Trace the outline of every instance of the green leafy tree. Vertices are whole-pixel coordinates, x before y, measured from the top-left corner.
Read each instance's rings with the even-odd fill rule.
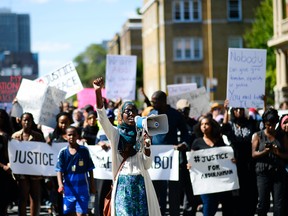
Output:
[[[74,61],[76,65],[76,69],[78,73],[82,83],[84,87],[91,87],[93,81],[96,77],[105,76],[106,58],[107,52],[103,46],[95,44],[92,44],[82,53],[77,56],[74,60]]]
[[[273,0],[263,0],[260,5],[255,12],[255,21],[252,25],[251,29],[247,30],[244,36],[245,43],[248,48],[252,48],[267,49],[267,58],[266,81],[266,92],[267,100],[268,104],[274,104],[274,93],[273,88],[276,84],[276,57],[274,53],[274,48],[268,47],[267,43],[269,39],[273,38]]]

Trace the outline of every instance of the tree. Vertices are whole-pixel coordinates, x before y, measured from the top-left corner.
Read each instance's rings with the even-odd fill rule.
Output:
[[[106,59],[107,51],[103,47],[102,45],[92,44],[82,53],[77,56],[74,60],[74,61],[76,65],[76,69],[78,73],[84,87],[91,87],[93,81],[96,77],[105,76]]]
[[[245,43],[248,48],[258,48],[267,50],[267,58],[266,81],[266,92],[267,100],[268,104],[274,104],[274,93],[273,88],[276,84],[276,57],[274,53],[274,48],[268,47],[267,43],[269,39],[273,38],[273,0],[263,0],[258,8],[256,8],[255,15],[255,21],[252,25],[251,29],[247,30],[244,36]]]

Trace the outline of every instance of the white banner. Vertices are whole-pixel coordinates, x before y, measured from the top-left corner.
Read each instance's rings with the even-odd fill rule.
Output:
[[[265,93],[265,87],[266,65],[266,50],[262,49],[251,49],[229,48],[228,55],[227,90],[227,94],[226,98],[229,99],[229,106],[233,107],[237,107],[250,108],[250,107],[263,108],[264,104],[262,97]]]
[[[45,143],[37,142],[12,140],[9,143],[8,154],[9,152],[9,159],[13,173],[18,174],[36,175],[45,176],[56,176],[55,168],[59,151],[64,147],[68,146],[68,143],[55,143],[51,146]],[[151,148],[153,160],[152,166],[148,171],[152,180],[169,180],[176,181],[178,180],[179,166],[178,151],[174,151],[173,145],[153,145]],[[90,152],[95,167],[94,171],[94,178],[101,179],[112,179],[111,162],[112,164],[111,150],[107,151],[103,150],[100,146],[87,146]]]
[[[190,171],[190,175],[193,189],[195,195],[213,193],[234,190],[239,188],[238,176],[237,173],[236,164],[231,161],[234,156],[233,149],[228,146],[224,147],[220,147],[214,148],[195,151],[187,153],[188,160],[192,167]]]
[[[10,140],[8,147],[9,159],[11,167],[12,172],[15,174],[38,175],[39,176],[56,176],[55,168],[59,151],[64,147],[68,145],[68,143],[54,143],[51,147],[48,143],[30,141],[26,141]]]
[[[189,93],[197,89],[197,83],[186,83],[182,84],[175,84],[167,85],[168,95],[171,96],[172,96],[185,93]]]
[[[137,56],[112,55],[107,55],[106,62],[106,80],[105,84],[106,92],[106,97],[110,99],[117,99],[121,98],[124,99],[135,100],[136,84],[136,72],[137,60]]]
[[[176,181],[178,180],[179,166],[179,161],[178,157],[179,153],[178,151],[174,151],[173,145],[151,145],[151,149],[153,160],[152,167],[148,171],[152,180],[167,180]],[[95,166],[94,173],[94,178],[101,179],[112,179],[111,162],[112,164],[111,154],[110,150],[106,152],[105,150],[98,146],[87,146],[89,149]]]
[[[68,62],[68,63],[45,75],[35,80],[36,82],[43,83],[49,86],[53,86],[67,93],[65,98],[68,98],[81,91],[83,88],[81,81],[75,67],[72,62]]]

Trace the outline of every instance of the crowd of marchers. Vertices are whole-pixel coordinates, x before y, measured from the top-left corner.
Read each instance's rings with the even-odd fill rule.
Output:
[[[13,117],[3,109],[0,110],[0,215],[7,216],[7,208],[18,204],[19,216],[25,216],[29,210],[31,216],[36,216],[40,214],[40,204],[46,204],[49,215],[103,215],[104,199],[113,184],[111,196],[111,215],[123,216],[144,215],[156,216],[164,215],[179,216],[181,211],[184,216],[195,216],[200,210],[204,216],[214,216],[220,207],[223,216],[252,216],[256,214],[260,216],[266,216],[269,211],[273,212],[275,216],[283,216],[288,215],[288,208],[286,204],[288,200],[288,113],[280,116],[278,111],[272,107],[265,107],[261,115],[256,108],[229,107],[229,100],[225,100],[224,104],[212,103],[210,111],[196,118],[189,116],[191,105],[186,99],[180,99],[176,105],[176,110],[167,103],[167,94],[160,90],[153,93],[150,100],[142,89],[142,93],[145,98],[143,108],[137,108],[135,101],[120,100],[115,101],[102,97],[101,90],[105,81],[100,77],[93,82],[93,87],[95,91],[96,104],[88,104],[83,108],[77,108],[66,101],[62,102],[55,121],[57,126],[46,134],[40,125],[35,124],[32,113],[24,112],[19,118]],[[187,161],[187,152],[220,147],[228,145],[232,147],[234,154],[233,162],[236,166],[240,189],[213,193],[194,195],[189,170],[193,165]],[[8,152],[8,146],[11,139],[28,142],[35,141],[49,145],[66,142],[67,146],[60,151],[55,169],[56,177],[51,177],[14,174],[10,167]],[[157,180],[151,180],[148,171],[152,163],[151,155],[152,151],[151,145],[173,145],[174,149],[179,151],[179,181]],[[111,148],[113,180],[95,179],[93,173],[94,165],[90,154],[87,145],[98,145],[107,151]],[[169,129],[168,133],[151,136],[143,129],[140,139],[135,124],[135,116],[147,116],[153,115],[167,114]],[[93,207],[88,206],[92,193],[97,197]],[[282,102],[280,109],[288,110],[288,102]],[[272,208],[270,204],[270,198],[272,194]]]

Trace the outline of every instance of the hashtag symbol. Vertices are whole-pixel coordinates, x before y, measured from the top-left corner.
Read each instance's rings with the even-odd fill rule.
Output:
[[[196,163],[200,162],[200,157],[198,156],[194,156],[194,162]]]

